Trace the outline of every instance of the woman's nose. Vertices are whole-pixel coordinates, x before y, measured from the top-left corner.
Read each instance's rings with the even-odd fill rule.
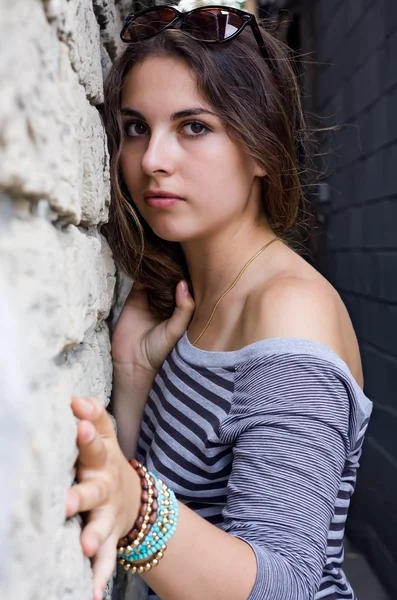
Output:
[[[169,139],[169,136],[159,134],[151,136],[147,147],[142,159],[142,168],[147,175],[151,175],[154,173],[162,172],[166,174],[171,174],[174,169],[174,152],[172,140]]]

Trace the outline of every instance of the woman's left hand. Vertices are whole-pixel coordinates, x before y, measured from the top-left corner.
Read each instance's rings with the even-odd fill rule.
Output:
[[[79,421],[77,429],[77,442],[79,453],[77,464],[77,484],[71,487],[68,492],[66,504],[66,516],[70,517],[82,512],[89,513],[81,537],[81,542],[84,554],[92,559],[94,600],[102,600],[104,590],[113,572],[116,560],[118,539],[126,534],[131,529],[138,513],[140,498],[140,485],[139,478],[122,453],[117,441],[113,425],[105,409],[98,400],[91,398],[72,398],[72,410]]]

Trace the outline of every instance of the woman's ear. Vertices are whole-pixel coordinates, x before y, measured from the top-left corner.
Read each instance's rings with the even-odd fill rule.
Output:
[[[267,170],[263,167],[256,163],[255,166],[255,176],[260,177],[258,178],[263,178],[267,176]]]

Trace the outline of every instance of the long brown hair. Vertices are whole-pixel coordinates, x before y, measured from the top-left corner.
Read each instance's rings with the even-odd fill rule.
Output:
[[[111,157],[112,199],[108,224],[105,231],[119,268],[147,290],[150,308],[160,319],[169,317],[175,306],[174,296],[177,283],[182,279],[190,280],[186,263],[179,243],[167,242],[155,235],[136,209],[123,180],[119,162],[123,137],[123,129],[120,108],[122,88],[133,66],[152,56],[170,56],[184,60],[197,78],[198,90],[223,122],[231,139],[256,160],[268,172],[263,184],[262,205],[275,233],[286,238],[298,221],[304,202],[302,175],[306,170],[304,165],[306,129],[302,113],[299,87],[288,52],[283,44],[262,28],[269,59],[265,61],[260,54],[252,33],[247,30],[230,42],[217,45],[204,45],[178,30],[167,30],[151,39],[129,45],[112,67],[105,86],[105,120]]]

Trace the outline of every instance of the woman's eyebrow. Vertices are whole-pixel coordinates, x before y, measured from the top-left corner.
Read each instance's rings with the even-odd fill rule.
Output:
[[[175,121],[183,118],[205,114],[216,116],[213,112],[201,107],[197,107],[179,111],[171,115],[171,120]],[[121,110],[121,115],[124,116],[133,117],[143,121],[147,119],[138,111],[134,109],[126,107],[122,107]]]
[[[133,109],[132,108],[124,107],[125,108],[121,108],[121,115],[124,116],[134,117],[139,119],[143,121],[145,121],[145,118],[140,112]]]
[[[171,120],[177,120],[183,118],[200,115],[203,114],[208,114],[216,117],[215,113],[201,107],[197,107],[197,108],[186,109],[175,113],[171,116]]]

